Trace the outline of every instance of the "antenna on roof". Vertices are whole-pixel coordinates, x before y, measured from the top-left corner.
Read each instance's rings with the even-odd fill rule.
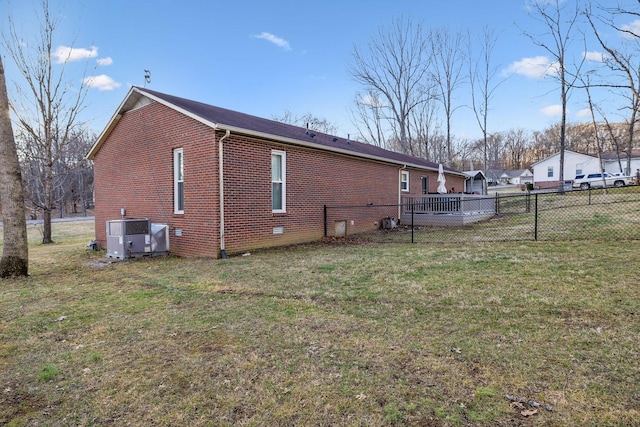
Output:
[[[151,82],[151,77],[150,70],[146,69],[144,70],[145,74],[144,77],[145,83],[144,87],[146,87],[146,84]]]
[[[306,129],[305,134],[313,138],[317,135],[316,134],[309,130],[309,124],[307,121],[306,125]]]

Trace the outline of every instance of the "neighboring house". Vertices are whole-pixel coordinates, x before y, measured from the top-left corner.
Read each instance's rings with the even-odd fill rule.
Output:
[[[559,152],[532,165],[533,173],[533,180],[535,188],[557,188],[560,184],[560,154]],[[564,155],[564,181],[570,181],[574,179],[576,175],[593,172],[598,172],[600,169],[597,156],[579,153],[569,150],[565,150]]]
[[[507,182],[503,182],[502,179],[503,170],[501,169],[487,169],[484,173],[485,176],[487,181],[487,185],[490,186],[503,185]]]
[[[565,150],[565,165],[564,174],[565,181],[573,180],[577,174],[578,175],[601,172],[602,169],[611,174],[621,173],[626,174],[627,170],[627,158],[626,153],[622,152],[619,155],[614,152],[610,152],[602,153],[600,157],[602,161],[602,168],[597,155],[579,153],[569,150]],[[534,186],[541,188],[548,188],[557,187],[559,183],[559,153],[555,154],[532,165],[534,172]],[[640,151],[633,151],[630,164],[630,175],[635,177],[640,167]]]
[[[533,173],[527,169],[516,170],[500,169],[491,169],[486,171],[487,180],[490,185],[520,185],[533,182]]]
[[[350,210],[345,218],[349,234],[375,229],[390,210],[376,205],[399,205],[402,195],[436,192],[438,164],[422,159],[389,151],[378,147],[161,93],[133,86],[86,157],[94,162],[96,242],[103,248],[106,243],[106,222],[122,218],[149,218],[152,222],[168,224],[171,252],[178,256],[201,257],[218,257],[258,248],[319,240],[324,234],[323,206],[372,206],[364,209]],[[446,188],[463,188],[466,176],[460,172],[445,167]]]
[[[515,185],[522,185],[528,183],[533,183],[533,174],[530,170],[526,169],[520,170],[505,170],[501,176],[501,178],[506,184]]]
[[[602,153],[601,157],[603,162],[605,171],[614,174],[618,173],[627,174],[627,153],[625,152],[618,153],[612,152]],[[640,150],[633,150],[630,161],[629,175],[635,177],[640,169]],[[600,171],[592,171],[596,173]]]

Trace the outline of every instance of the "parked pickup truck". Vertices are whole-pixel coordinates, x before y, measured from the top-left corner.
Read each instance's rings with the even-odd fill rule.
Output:
[[[603,173],[591,173],[589,174],[577,175],[572,183],[573,188],[579,188],[583,190],[596,187],[603,187]],[[624,176],[614,175],[604,172],[604,180],[607,187],[620,187],[632,184],[633,180],[630,176]]]

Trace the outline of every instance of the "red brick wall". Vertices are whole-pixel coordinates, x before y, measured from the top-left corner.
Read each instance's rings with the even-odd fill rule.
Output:
[[[358,205],[390,203],[397,204],[398,194],[398,168],[369,162],[365,163],[352,158],[300,147],[295,147],[239,136],[232,135],[225,144],[225,216],[227,249],[232,252],[267,246],[287,244],[318,239],[324,235],[323,205]],[[280,150],[286,152],[286,213],[271,213],[271,150]],[[373,221],[356,220],[354,224],[355,230],[362,230],[374,227]],[[273,227],[284,227],[284,234],[274,236]]]
[[[555,180],[557,181],[544,181],[534,182],[534,188],[539,189],[555,189],[559,188],[560,184],[560,180]]]
[[[156,103],[124,114],[95,158],[96,238],[101,247],[106,247],[105,221],[120,218],[120,208],[126,208],[126,218],[149,218],[154,222],[170,224],[170,251],[178,256],[219,257],[218,158],[218,141],[225,134]],[[323,206],[398,204],[400,167],[306,148],[286,145],[273,141],[265,141],[232,133],[224,142],[225,243],[227,253],[232,254],[259,248],[317,240],[324,235]],[[271,213],[271,153],[274,149],[286,152],[286,213]],[[389,209],[368,208],[345,213],[349,234],[378,227],[377,221],[389,214]],[[184,179],[185,207],[183,215],[173,214],[173,152],[175,148],[184,148]],[[437,173],[410,169],[410,194],[421,194],[421,176],[429,175],[429,192],[435,192]],[[448,177],[447,187],[463,188],[463,179]],[[274,235],[274,227],[283,227],[284,233]],[[182,236],[175,236],[176,229],[182,230]],[[391,213],[397,216],[397,208],[391,208]]]
[[[157,103],[125,113],[94,159],[96,239],[100,247],[106,247],[105,221],[120,218],[120,208],[126,208],[126,218],[150,218],[153,222],[170,224],[170,248],[172,253],[184,256],[216,256],[218,249],[218,230],[217,143],[210,128]],[[184,148],[185,191],[185,197],[188,215],[174,215],[173,168],[173,150],[177,148]],[[183,229],[183,237],[175,237],[175,229]]]

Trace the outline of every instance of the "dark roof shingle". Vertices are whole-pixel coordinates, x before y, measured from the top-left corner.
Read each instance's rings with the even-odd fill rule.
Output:
[[[409,164],[431,169],[438,170],[439,164],[428,160],[387,150],[373,145],[334,136],[314,131],[308,131],[304,128],[254,116],[167,94],[144,88],[136,87],[139,92],[148,94],[212,123],[233,127],[289,139],[316,144],[332,149],[346,150],[355,154],[376,157],[389,160],[395,163]],[[462,175],[462,173],[451,168],[444,167],[445,171]]]

